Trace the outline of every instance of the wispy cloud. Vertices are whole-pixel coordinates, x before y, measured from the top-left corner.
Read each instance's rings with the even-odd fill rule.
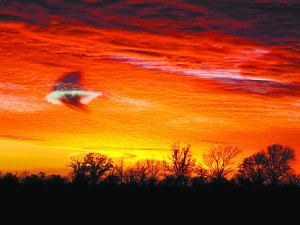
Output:
[[[17,140],[22,141],[44,141],[41,139],[32,138],[23,136],[11,135],[0,135],[0,138],[7,139]]]
[[[32,112],[41,111],[49,108],[49,105],[41,100],[40,98],[33,96],[25,97],[6,94],[2,94],[0,95],[0,99],[1,105],[0,103],[0,108],[2,111],[17,112],[23,113],[26,112]]]
[[[7,90],[11,91],[20,90],[18,91],[22,90],[26,90],[27,88],[26,86],[22,85],[9,82],[2,82],[4,83],[0,83],[0,91],[1,89],[3,90]]]
[[[127,106],[128,107],[124,107],[123,110],[134,111],[142,111],[161,107],[160,105],[156,103],[152,103],[151,101],[147,100],[138,99],[134,98],[117,96],[112,96],[110,99],[114,101],[116,101]]]
[[[138,66],[146,69],[166,71],[166,72],[190,76],[194,76],[207,79],[212,79],[218,82],[235,88],[236,90],[241,89],[245,91],[259,94],[272,95],[282,95],[286,94],[291,95],[300,95],[300,86],[293,84],[274,80],[269,78],[259,77],[244,76],[240,70],[228,69],[191,69],[183,68],[179,66],[173,66],[164,61],[146,60],[141,58],[129,56],[111,56],[112,59],[120,60],[126,63]],[[268,52],[263,50],[255,50],[253,51],[265,54]]]

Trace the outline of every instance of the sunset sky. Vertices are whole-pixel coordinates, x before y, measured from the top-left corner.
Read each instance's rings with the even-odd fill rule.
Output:
[[[116,164],[123,157],[128,164],[144,158],[164,159],[169,155],[172,144],[179,141],[182,147],[190,144],[193,155],[201,162],[202,153],[219,144],[238,145],[243,151],[241,159],[274,143],[290,146],[296,150],[296,158],[300,157],[300,2],[290,0],[179,0],[173,1],[143,0],[30,0],[0,0],[0,170],[13,172],[27,170],[33,173],[43,171],[47,174],[57,173],[66,175],[70,170],[65,166],[71,156],[84,155],[90,152],[98,152],[112,158]],[[95,95],[84,103],[89,112],[73,109],[57,103],[51,94],[54,90],[54,84],[65,75],[74,72],[82,75],[78,87]],[[300,172],[299,159],[295,171]]]

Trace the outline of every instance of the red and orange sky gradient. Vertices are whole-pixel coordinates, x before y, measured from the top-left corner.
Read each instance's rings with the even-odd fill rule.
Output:
[[[276,143],[290,146],[296,150],[296,172],[300,171],[300,1],[280,0],[274,1],[222,0],[179,0],[175,1],[139,0],[76,0],[46,0],[18,1],[1,0],[0,5],[0,171],[21,171],[26,169],[33,173],[43,171],[48,174],[57,173],[65,175],[71,170],[65,166],[71,156],[84,155],[90,152],[99,152],[112,158],[116,164],[123,157],[128,164],[144,158],[162,159],[167,157],[174,142],[180,141],[182,147],[190,143],[192,152],[199,162],[204,152],[217,144],[225,143],[239,146],[243,151],[242,158],[270,145]],[[101,94],[86,104],[89,109],[87,113],[51,102],[46,96],[53,91],[53,86],[58,79],[75,70],[82,76],[80,87]]]

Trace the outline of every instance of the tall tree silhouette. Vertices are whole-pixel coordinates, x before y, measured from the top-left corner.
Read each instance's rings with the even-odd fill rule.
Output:
[[[122,185],[125,181],[125,172],[124,163],[124,159],[120,159],[122,160],[119,160],[119,164],[115,166],[114,165],[113,175],[117,176],[118,178],[118,183]]]
[[[112,159],[106,156],[99,153],[88,153],[84,158],[84,162],[85,170],[89,178],[90,184],[94,185],[98,183],[101,179],[101,178],[105,173],[107,171],[113,168]]]
[[[88,180],[87,172],[85,164],[83,160],[82,160],[78,157],[71,157],[71,162],[68,164],[66,164],[67,167],[71,167],[73,169],[71,173],[70,172],[70,176],[71,178],[73,183],[78,185],[87,184]]]
[[[247,179],[255,184],[262,184],[266,182],[270,183],[273,185],[277,185],[280,180],[288,180],[288,177],[292,177],[291,175],[292,169],[292,165],[295,160],[295,150],[289,147],[278,144],[275,144],[268,146],[266,150],[262,150],[258,152],[247,158],[245,158],[239,169],[238,178],[243,179]]]
[[[128,166],[124,172],[124,179],[126,184],[133,185],[137,185],[138,183],[138,181],[137,172],[133,166]]]
[[[192,156],[190,149],[190,145],[188,143],[187,147],[180,148],[179,141],[178,143],[174,143],[171,147],[171,156],[168,157],[170,161],[171,162],[168,162],[164,160],[163,162],[163,166],[166,172],[167,172],[173,176],[176,180],[178,185],[182,185],[186,186],[190,177],[194,170],[196,161]]]
[[[133,169],[135,172],[136,182],[140,185],[146,185],[146,184],[148,180],[149,170],[145,162],[141,161],[137,161],[134,165]]]
[[[147,179],[148,185],[155,185],[158,181],[160,178],[162,174],[162,165],[161,161],[153,159],[146,159],[146,161],[145,162],[149,172],[148,175],[148,181]]]
[[[242,163],[239,165],[239,169],[237,174],[236,175],[237,181],[241,184],[252,184],[260,186],[264,184],[267,180],[268,179],[267,174],[267,172],[263,162],[265,161],[265,154],[260,153],[256,153],[244,159]]]
[[[267,147],[267,150],[261,152],[264,156],[262,163],[266,170],[267,175],[272,185],[277,185],[279,180],[282,179],[289,174],[292,170],[292,165],[295,161],[295,150],[289,147],[290,146],[285,146],[278,144],[274,144],[272,145]]]
[[[192,185],[195,186],[200,186],[206,183],[207,183],[208,179],[209,179],[209,175],[208,170],[203,167],[199,162],[197,166],[196,164],[195,171],[194,171],[196,175],[196,176],[192,178]]]
[[[72,178],[74,183],[83,183],[81,184],[88,183],[94,185],[98,183],[103,175],[106,174],[104,173],[112,168],[113,168],[112,159],[111,159],[106,156],[99,153],[89,153],[84,157],[83,161],[77,157],[78,158],[71,157],[71,162],[65,166],[73,168],[71,175]]]
[[[158,180],[161,174],[161,162],[153,159],[145,159],[147,160],[142,160],[138,161],[132,166],[127,168],[125,174],[125,178],[126,176],[127,183],[133,183],[133,182],[139,185],[155,185]]]
[[[235,163],[236,164],[235,160],[236,156],[242,152],[242,150],[235,146],[225,145],[218,145],[217,147],[213,148],[212,147],[208,153],[203,155],[203,162],[208,168],[210,175],[212,179],[220,180],[224,179],[236,169]]]

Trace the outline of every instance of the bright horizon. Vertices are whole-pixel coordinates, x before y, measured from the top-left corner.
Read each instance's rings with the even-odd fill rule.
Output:
[[[244,158],[272,144],[286,145],[296,150],[296,172],[300,173],[299,159],[300,155],[300,86],[299,79],[300,65],[300,34],[298,30],[300,6],[292,1],[257,1],[250,3],[241,0],[231,4],[220,1],[197,3],[188,0],[164,3],[156,1],[127,1],[111,3],[99,1],[77,1],[76,5],[67,2],[47,1],[25,4],[3,0],[0,4],[0,102],[0,170],[13,172],[27,170],[33,173],[43,172],[66,175],[69,170],[65,165],[73,155],[82,156],[90,152],[97,152],[112,158],[115,164],[122,158],[129,164],[141,159],[151,158],[162,159],[170,154],[171,145],[180,140],[181,148],[190,143],[193,155],[200,162],[203,154],[212,147],[224,143],[240,147],[243,151],[239,158]],[[54,84],[63,76],[76,71],[82,75],[80,87],[92,95],[84,104],[90,112],[86,113],[56,103],[52,95]]]

